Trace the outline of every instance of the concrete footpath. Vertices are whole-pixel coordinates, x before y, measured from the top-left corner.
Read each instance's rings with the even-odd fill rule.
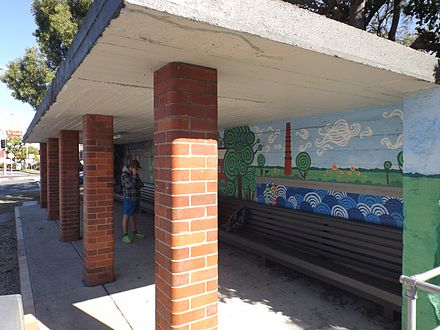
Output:
[[[25,313],[35,314],[41,329],[154,329],[154,260],[153,217],[145,213],[139,216],[139,230],[146,233],[146,238],[127,245],[120,241],[121,204],[115,203],[116,234],[116,282],[94,287],[86,287],[82,281],[83,264],[82,257],[82,241],[63,243],[59,241],[59,229],[56,222],[47,221],[47,213],[36,205],[29,205],[18,208],[18,221],[22,229],[29,273],[30,287],[22,290]],[[220,245],[219,254],[219,328],[225,330],[272,329],[398,329],[398,324],[381,318],[378,306],[282,267],[266,268],[261,258],[226,245]],[[26,277],[26,267],[20,266],[20,275]]]

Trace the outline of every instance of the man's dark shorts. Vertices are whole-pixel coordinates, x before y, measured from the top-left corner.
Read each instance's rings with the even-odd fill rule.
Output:
[[[133,200],[126,198],[124,198],[123,202],[124,214],[130,216],[139,213],[140,207],[140,201],[138,200]]]

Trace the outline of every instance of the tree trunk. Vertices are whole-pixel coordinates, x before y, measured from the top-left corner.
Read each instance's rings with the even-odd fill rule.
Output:
[[[385,3],[387,1],[383,0],[374,0],[372,5],[369,10],[368,14],[365,15],[364,24],[364,29],[365,31],[367,27],[376,14],[382,7]]]
[[[394,41],[396,40],[396,35],[399,22],[400,18],[402,4],[402,0],[394,0],[393,14],[392,23],[388,36],[388,39]]]
[[[364,29],[365,25],[365,8],[366,0],[351,0],[349,19],[349,24],[360,29]]]

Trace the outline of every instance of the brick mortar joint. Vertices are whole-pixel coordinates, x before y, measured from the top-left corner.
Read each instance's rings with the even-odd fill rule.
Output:
[[[165,258],[166,259],[172,262],[186,262],[196,260],[203,258],[205,258],[205,263],[207,258],[208,257],[218,256],[218,251],[213,253],[203,255],[199,256],[194,256],[182,259],[171,259],[167,256],[162,253],[158,250],[155,250],[155,253],[159,254]],[[168,273],[179,275],[185,274],[189,274],[194,271],[184,271],[182,272],[170,272]],[[199,269],[199,270],[210,269],[216,267],[218,268],[218,266],[204,266],[204,267]],[[216,243],[218,244],[217,240],[216,242],[212,242],[212,243]],[[198,270],[193,270],[196,271]]]

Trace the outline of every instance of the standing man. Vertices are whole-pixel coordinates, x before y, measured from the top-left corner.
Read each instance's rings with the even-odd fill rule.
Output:
[[[131,243],[134,238],[144,238],[143,234],[137,231],[137,215],[140,209],[140,190],[143,186],[143,183],[139,177],[138,170],[141,168],[138,160],[132,160],[128,167],[124,167],[121,177],[121,181],[123,193],[123,203],[124,213],[122,222],[123,232],[122,242],[127,243]],[[128,233],[128,227],[130,221],[133,228],[133,234],[131,238]]]

